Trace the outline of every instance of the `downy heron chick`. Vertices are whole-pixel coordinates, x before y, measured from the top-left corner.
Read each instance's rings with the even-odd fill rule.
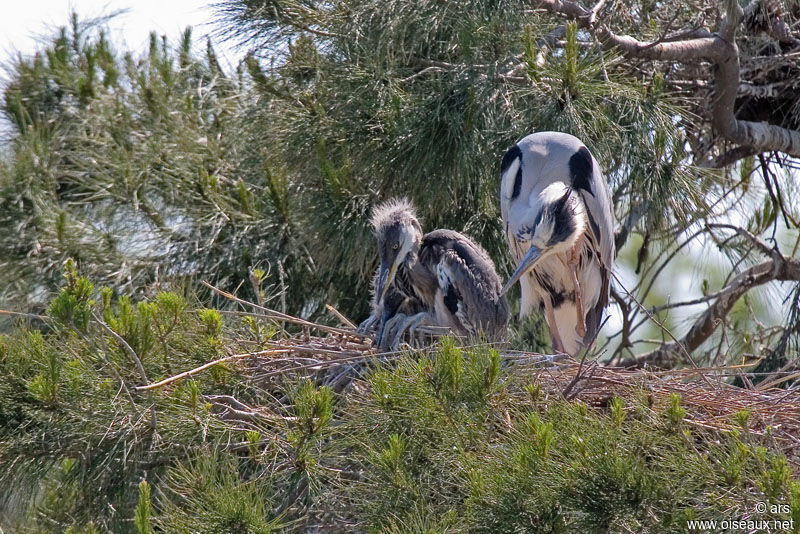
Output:
[[[501,281],[489,256],[482,248],[467,237],[455,231],[442,229],[423,234],[412,204],[406,199],[389,200],[373,210],[372,223],[377,240],[380,264],[374,279],[374,292],[371,315],[361,326],[362,331],[377,327],[378,345],[383,348],[396,348],[406,332],[421,324],[449,327],[456,335],[472,337],[481,333],[491,340],[504,337],[508,318],[507,300],[501,294]]]
[[[609,296],[609,279],[614,259],[614,219],[609,188],[595,159],[580,140],[569,134],[558,132],[539,132],[527,136],[506,152],[501,161],[501,213],[507,241],[518,266],[502,291],[503,295],[518,280],[521,287],[520,317],[524,317],[534,310],[542,310],[551,333],[554,350],[574,355],[595,341]]]

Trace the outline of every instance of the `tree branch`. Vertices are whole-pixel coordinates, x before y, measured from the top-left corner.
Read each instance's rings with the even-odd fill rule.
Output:
[[[145,383],[149,382],[145,369],[141,360],[137,354],[121,335],[116,332],[99,317],[96,313],[92,312],[93,319],[107,332],[114,338],[133,361],[137,367],[141,376]]]
[[[167,378],[155,383],[147,383],[144,385],[134,387],[138,391],[156,389],[201,372],[209,368],[222,363],[240,359],[269,355],[287,354],[291,350],[287,349],[274,348],[276,349],[266,349],[261,351],[230,355],[206,363],[202,365]]]
[[[770,6],[762,0],[757,0],[749,3],[744,10],[744,15],[745,25],[755,30],[762,30],[770,36],[781,43],[796,46],[800,46],[800,40],[792,32],[790,27],[782,18],[784,14],[781,4],[776,3]]]
[[[598,20],[596,25],[590,25],[593,13],[576,2],[568,0],[532,0],[538,5],[552,12],[575,20],[579,26],[593,32],[604,48],[617,48],[630,57],[647,60],[686,62],[705,60],[714,63],[714,93],[711,109],[711,121],[713,129],[728,140],[740,145],[750,146],[761,151],[780,151],[790,155],[800,157],[800,132],[774,125],[735,119],[734,105],[740,85],[739,54],[735,39],[736,28],[742,21],[744,13],[735,0],[726,1],[725,13],[718,32],[704,36],[666,42],[646,42],[627,35],[617,35]]]
[[[725,152],[716,157],[710,159],[700,163],[699,167],[705,168],[718,169],[726,167],[742,159],[759,154],[762,150],[746,145],[740,145]]]
[[[720,291],[714,303],[697,319],[692,327],[680,342],[670,342],[653,351],[629,358],[621,362],[621,366],[636,367],[647,365],[659,367],[670,367],[677,363],[683,352],[681,344],[687,353],[691,353],[713,334],[717,327],[722,322],[741,296],[751,289],[771,281],[800,281],[800,261],[793,258],[786,258],[770,248],[772,258],[749,268],[732,279],[728,285]]]

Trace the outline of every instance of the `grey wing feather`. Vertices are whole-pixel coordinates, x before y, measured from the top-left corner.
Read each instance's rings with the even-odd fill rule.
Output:
[[[614,233],[616,223],[611,203],[610,189],[600,170],[596,161],[592,157],[594,168],[592,175],[592,188],[597,194],[592,195],[585,191],[581,191],[581,195],[587,208],[588,215],[595,222],[600,234],[595,236],[600,252],[600,260],[607,269],[613,264],[615,254]]]
[[[437,269],[445,275],[440,277],[440,281],[447,305],[449,297],[451,304],[447,307],[462,323],[466,331],[471,334],[481,331],[492,337],[497,337],[503,333],[508,319],[508,307],[504,297],[499,297],[498,281],[493,279],[487,279],[487,274],[476,268],[470,268],[466,261],[453,250],[448,250],[443,254]],[[497,274],[491,273],[495,279]]]
[[[601,265],[601,277],[602,283],[598,300],[594,307],[586,315],[586,334],[584,341],[587,346],[591,344],[599,331],[604,310],[608,303],[611,271],[615,256],[614,230],[616,221],[613,212],[609,187],[602,175],[596,162],[593,157],[592,189],[597,194],[591,195],[584,191],[580,191],[587,209],[587,213],[590,219],[590,226],[599,254],[599,261]]]

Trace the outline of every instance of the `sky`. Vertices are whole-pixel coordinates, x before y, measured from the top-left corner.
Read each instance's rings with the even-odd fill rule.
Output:
[[[51,35],[55,29],[68,24],[71,12],[76,11],[81,18],[94,18],[122,10],[128,10],[109,23],[113,41],[121,49],[124,42],[130,50],[145,50],[150,31],[155,31],[160,35],[165,35],[175,41],[186,26],[193,26],[195,39],[202,39],[214,29],[209,23],[213,18],[213,10],[208,6],[215,0],[4,0],[3,5],[3,14],[0,18],[0,63],[4,64],[19,51],[26,55],[35,52],[37,37]],[[217,46],[218,52],[230,61],[236,56],[235,51]]]

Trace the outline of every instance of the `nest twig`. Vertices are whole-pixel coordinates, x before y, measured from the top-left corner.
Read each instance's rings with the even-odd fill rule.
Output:
[[[580,378],[581,385],[573,399],[595,407],[605,408],[612,397],[635,398],[645,392],[651,409],[661,411],[667,407],[671,393],[679,395],[686,412],[684,422],[691,426],[727,433],[737,430],[771,438],[776,446],[796,468],[800,468],[800,397],[796,391],[775,388],[767,389],[745,389],[730,385],[725,379],[741,373],[741,366],[684,369],[658,372],[597,366],[592,374],[586,373]],[[560,393],[573,381],[579,368],[578,363],[531,371],[544,390],[554,394]],[[749,412],[747,427],[743,429],[737,421],[736,414],[745,411]]]
[[[686,410],[684,423],[696,428],[727,433],[738,430],[769,437],[796,468],[800,467],[800,399],[796,391],[764,386],[746,389],[731,386],[727,379],[741,374],[744,366],[693,368],[664,371],[603,367],[594,362],[586,366],[563,354],[550,355],[500,350],[502,363],[510,375],[524,375],[535,380],[547,394],[558,395],[599,408],[605,408],[613,397],[634,398],[645,392],[651,409],[659,411],[668,406],[670,395],[677,394]],[[367,386],[358,380],[367,370],[399,358],[407,351],[378,352],[369,336],[358,333],[347,318],[334,313],[346,328],[322,325],[277,312],[240,299],[209,285],[211,289],[239,303],[259,310],[258,316],[303,326],[303,333],[270,340],[260,350],[227,356],[157,382],[135,388],[140,391],[165,387],[224,362],[235,362],[238,371],[251,379],[254,384],[263,387],[282,377],[306,377],[339,393],[356,381],[362,388]],[[441,327],[419,327],[418,332],[424,332],[433,343],[449,330]],[[736,413],[749,411],[747,427],[743,430]],[[319,331],[323,336],[311,336],[310,330]]]

